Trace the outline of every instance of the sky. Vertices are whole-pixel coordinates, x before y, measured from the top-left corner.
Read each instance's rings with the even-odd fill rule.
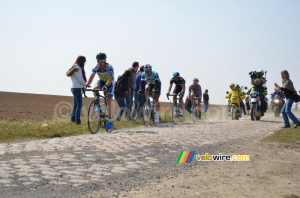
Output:
[[[0,91],[63,95],[71,96],[71,80],[65,74],[75,61],[78,55],[84,55],[87,59],[85,67],[87,77],[91,74],[91,70],[96,64],[95,54],[102,52],[107,53],[107,62],[114,66],[115,78],[131,66],[133,61],[138,61],[140,65],[151,64],[154,70],[158,72],[162,82],[161,101],[167,101],[166,94],[172,74],[177,71],[186,81],[189,86],[193,78],[197,77],[203,89],[209,90],[211,104],[227,104],[225,96],[231,82],[250,87],[249,71],[261,69],[267,70],[267,86],[270,93],[273,89],[275,82],[281,84],[280,72],[285,69],[289,71],[296,90],[300,89],[299,67],[300,63],[300,1],[296,0],[188,0],[182,1],[174,0],[170,1],[166,0],[113,0],[105,1],[75,0],[53,1],[37,0],[12,0],[8,1],[0,0],[0,50],[1,64]]]

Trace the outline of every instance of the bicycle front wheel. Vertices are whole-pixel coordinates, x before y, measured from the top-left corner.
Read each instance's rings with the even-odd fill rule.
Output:
[[[101,124],[101,122],[99,120],[100,105],[93,100],[90,104],[88,110],[87,122],[89,130],[91,134],[96,134],[98,131]]]
[[[198,120],[199,117],[198,112],[199,114],[198,107],[195,105],[193,105],[192,108],[192,114],[193,122],[196,124]]]
[[[151,117],[152,117],[151,112],[151,108],[149,104],[150,103],[146,103],[143,108],[144,112],[143,111],[144,120],[144,124],[148,127],[150,125]]]

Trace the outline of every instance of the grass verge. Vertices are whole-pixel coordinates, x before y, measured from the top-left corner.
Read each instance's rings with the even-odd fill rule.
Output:
[[[12,122],[0,121],[0,143],[8,143],[21,141],[32,140],[46,139],[58,137],[65,137],[86,134],[90,133],[88,129],[87,122],[85,119],[83,119],[81,125],[77,125],[71,122],[67,119],[63,119],[59,120],[54,120],[41,122],[39,121],[14,121]],[[134,128],[135,127],[143,126],[143,123],[140,121],[127,121],[123,120],[118,122],[116,120],[114,123],[114,129]],[[171,115],[170,113],[160,113],[160,124],[168,123],[172,122]],[[192,122],[192,118],[190,115],[186,115],[185,122]],[[98,133],[104,133],[105,129],[101,126]],[[205,119],[205,115],[203,113],[201,118]]]
[[[261,141],[265,142],[279,142],[283,143],[292,142],[300,142],[300,127],[296,128],[283,128],[277,131],[273,134],[266,137]],[[291,123],[291,126],[293,126],[293,123]]]
[[[31,140],[46,139],[58,137],[76,136],[77,135],[88,134],[90,133],[88,129],[87,121],[83,119],[81,125],[77,125],[71,122],[67,119],[63,119],[61,120],[55,120],[42,122],[34,121],[16,121],[12,122],[0,121],[0,143],[7,143],[20,141]],[[120,129],[138,127],[144,124],[140,121],[127,121],[123,120],[118,122],[114,122],[114,129]],[[162,123],[171,122],[170,116],[162,114],[161,119]],[[98,133],[102,133],[106,131],[103,127],[99,129]]]

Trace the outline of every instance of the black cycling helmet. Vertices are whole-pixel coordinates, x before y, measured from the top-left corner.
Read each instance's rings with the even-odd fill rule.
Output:
[[[174,72],[173,75],[175,77],[179,77],[180,76],[179,72]]]
[[[96,55],[96,59],[99,60],[106,60],[107,57],[105,53],[100,53]]]

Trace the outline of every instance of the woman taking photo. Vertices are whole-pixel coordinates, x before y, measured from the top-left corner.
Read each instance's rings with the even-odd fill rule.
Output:
[[[290,78],[289,74],[287,70],[283,70],[281,73],[282,81],[282,87],[280,87],[280,90],[283,91],[286,97],[286,102],[282,108],[281,112],[283,117],[285,126],[282,128],[289,128],[290,126],[289,118],[292,120],[295,125],[294,124],[294,128],[297,128],[300,124],[300,122],[299,121],[291,111],[292,106],[295,101],[296,97],[297,96],[296,91],[293,85],[293,83],[290,79]],[[279,87],[278,84],[275,83],[275,87]]]
[[[75,67],[79,69],[78,70],[74,72],[75,73],[71,76],[72,84],[71,91],[73,95],[73,102],[74,100],[73,108],[71,114],[71,122],[74,122],[79,125],[81,122],[80,117],[82,105],[82,87],[84,87],[86,83],[86,77],[84,67],[86,60],[87,59],[83,56],[78,56],[73,66],[71,67]]]

